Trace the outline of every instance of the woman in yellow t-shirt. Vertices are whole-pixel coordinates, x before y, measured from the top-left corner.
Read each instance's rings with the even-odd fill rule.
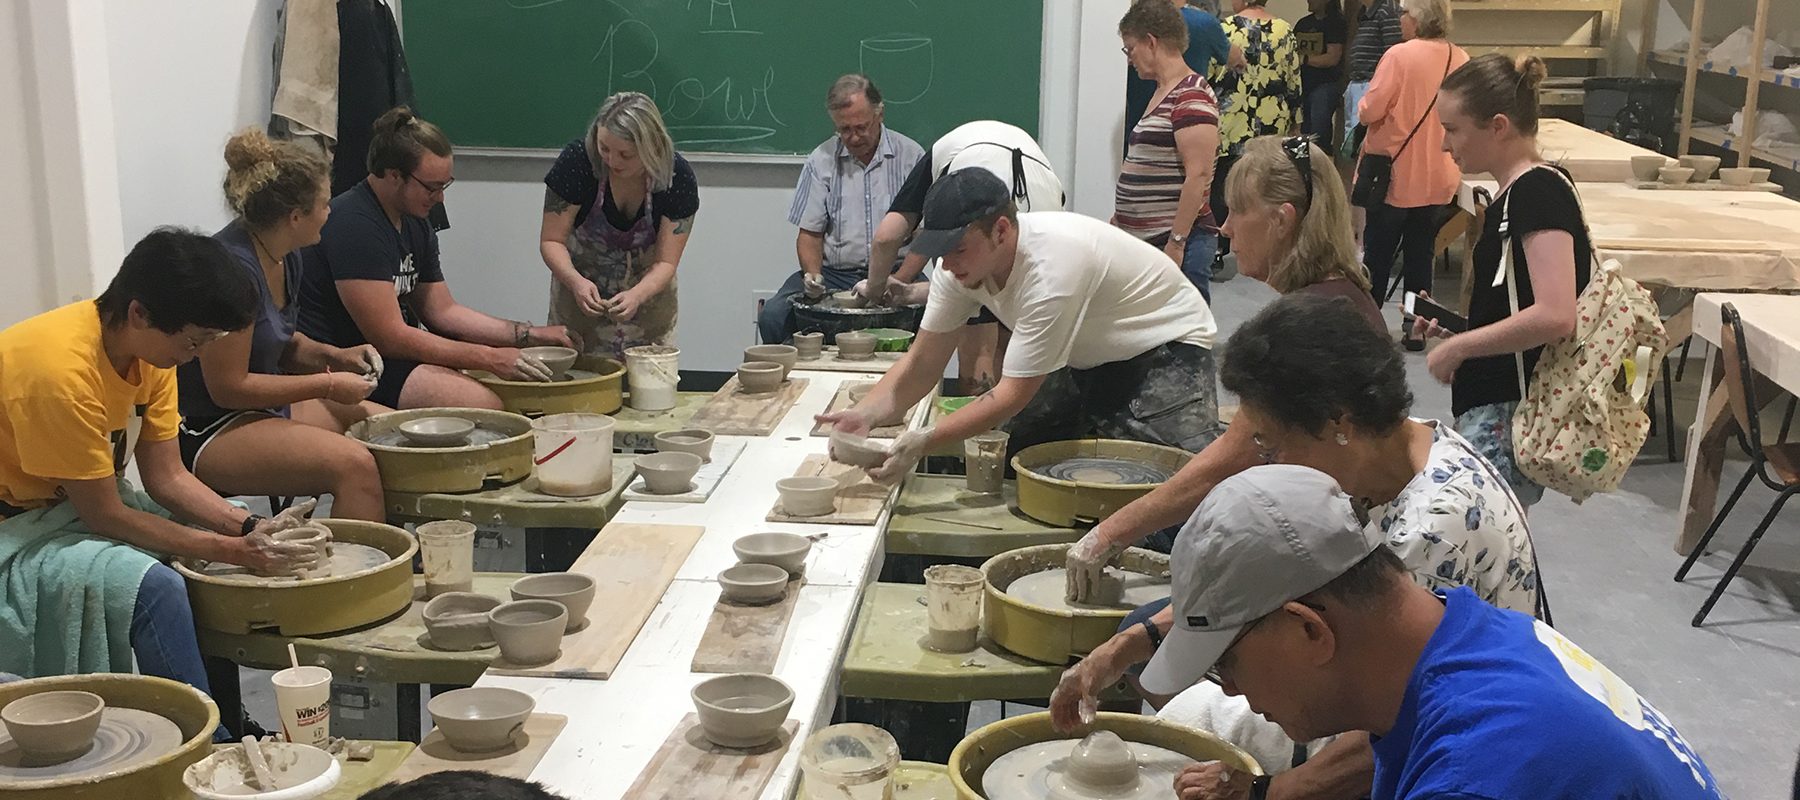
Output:
[[[1220,151],[1214,171],[1210,204],[1216,223],[1222,226],[1230,214],[1224,186],[1230,170],[1245,143],[1254,137],[1268,135],[1285,136],[1295,132],[1299,125],[1301,96],[1300,55],[1290,22],[1277,18],[1265,8],[1266,0],[1232,0],[1233,13],[1220,21],[1232,47],[1228,64],[1214,67],[1209,76],[1218,100]],[[1223,257],[1230,251],[1229,239],[1221,235],[1213,272],[1218,275]]]

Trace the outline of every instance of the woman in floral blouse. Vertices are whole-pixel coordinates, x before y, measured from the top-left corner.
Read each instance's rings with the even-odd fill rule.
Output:
[[[1219,109],[1220,152],[1214,170],[1211,204],[1216,224],[1223,225],[1229,213],[1224,186],[1231,166],[1247,141],[1261,135],[1287,135],[1299,129],[1301,101],[1300,53],[1289,22],[1273,16],[1265,7],[1266,0],[1232,0],[1233,14],[1220,21],[1231,46],[1230,58],[1225,66],[1215,66],[1208,78],[1214,89]],[[1214,272],[1229,249],[1229,239],[1220,237]]]

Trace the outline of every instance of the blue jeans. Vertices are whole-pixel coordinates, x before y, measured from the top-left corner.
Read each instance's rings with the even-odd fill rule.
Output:
[[[785,344],[795,331],[796,326],[793,313],[795,299],[804,292],[804,272],[796,271],[784,283],[769,300],[765,301],[758,318],[759,337],[763,344]],[[852,289],[856,283],[866,278],[867,274],[862,268],[842,269],[826,266],[821,271],[821,278],[828,291],[843,291]]]
[[[1218,246],[1218,236],[1212,233],[1193,233],[1187,241],[1180,267],[1181,271],[1200,292],[1210,306],[1210,289],[1211,269]]]
[[[1317,144],[1328,154],[1332,153],[1336,129],[1333,118],[1338,104],[1342,97],[1335,83],[1321,83],[1306,89],[1302,97],[1303,111],[1301,132],[1312,137]]]
[[[190,685],[210,696],[211,690],[198,646],[194,620],[184,579],[171,567],[159,563],[148,570],[141,582],[131,622],[130,641],[141,674],[169,679]],[[230,741],[231,737],[222,725],[214,733],[214,741]]]

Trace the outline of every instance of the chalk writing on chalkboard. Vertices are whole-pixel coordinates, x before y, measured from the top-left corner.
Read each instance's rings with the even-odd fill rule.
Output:
[[[918,101],[930,90],[934,77],[934,52],[932,39],[926,36],[904,33],[891,33],[863,39],[859,43],[859,71],[866,75],[878,76],[883,90],[883,100],[885,104],[904,105]]]

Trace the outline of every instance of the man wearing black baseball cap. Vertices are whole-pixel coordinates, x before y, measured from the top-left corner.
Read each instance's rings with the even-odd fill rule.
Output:
[[[931,284],[920,332],[903,358],[855,408],[819,417],[846,432],[865,433],[875,421],[911,407],[940,382],[964,322],[985,306],[1012,332],[996,387],[931,427],[897,437],[886,461],[868,471],[877,481],[898,482],[929,449],[987,431],[1010,419],[1010,451],[1049,441],[1094,437],[1143,441],[1198,451],[1218,436],[1215,369],[1210,348],[1217,330],[1205,300],[1162,251],[1099,219],[1058,211],[1019,213],[1010,187],[986,169],[962,169],[936,180],[926,196],[921,229],[913,239],[912,252],[942,259]]]

